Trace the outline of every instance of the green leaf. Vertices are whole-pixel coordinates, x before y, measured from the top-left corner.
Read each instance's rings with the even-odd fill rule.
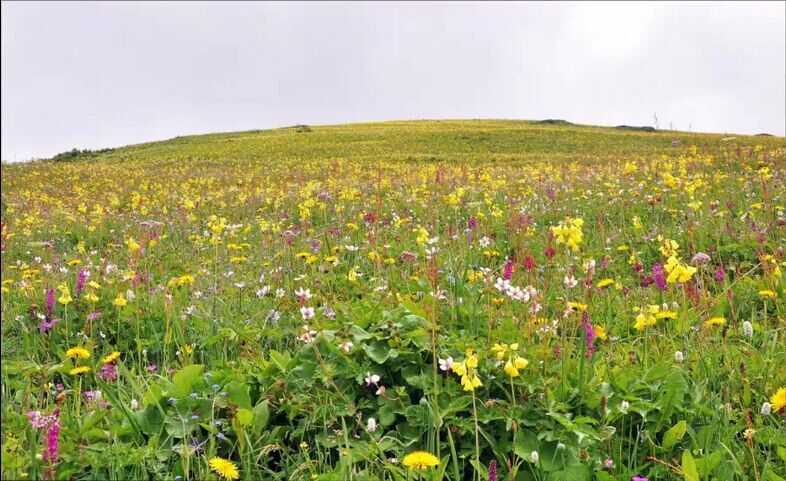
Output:
[[[682,465],[681,465],[684,476],[685,481],[700,481],[699,475],[695,461],[691,454],[688,450],[684,450],[682,456]]]
[[[709,476],[716,467],[723,461],[723,457],[722,453],[718,451],[719,452],[714,452],[701,459],[697,459],[695,460],[698,472],[699,472],[700,476],[705,478]]]
[[[235,418],[240,426],[248,426],[252,423],[254,416],[251,410],[247,409],[239,409],[236,414]]]
[[[685,420],[682,420],[677,423],[664,434],[663,438],[662,447],[665,449],[669,449],[682,439],[685,434],[687,429],[687,425]]]
[[[269,410],[269,405],[267,399],[255,406],[252,412],[253,416],[253,430],[258,436],[266,426],[269,420],[270,415]]]
[[[242,408],[251,409],[252,405],[249,392],[249,386],[243,383],[237,381],[233,381],[226,386],[225,389],[231,402]]]
[[[277,352],[279,351],[271,350],[268,353],[272,362],[283,372],[287,372],[288,365],[290,361],[290,358],[288,354],[284,354]]]
[[[379,364],[383,364],[390,356],[391,350],[388,345],[387,341],[380,340],[373,343],[365,346],[365,351],[369,358]]]
[[[205,365],[197,364],[191,364],[180,369],[173,377],[173,383],[177,392],[175,393],[179,396],[185,396],[190,394],[192,385],[199,379]]]

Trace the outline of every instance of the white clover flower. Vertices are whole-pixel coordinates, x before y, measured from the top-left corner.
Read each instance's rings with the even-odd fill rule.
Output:
[[[682,363],[684,360],[684,356],[682,352],[680,351],[676,351],[674,354],[675,361],[679,363]]]
[[[130,406],[132,410],[134,410],[138,409],[139,405],[138,401],[136,399],[132,399],[130,402]]]
[[[367,421],[366,427],[367,431],[371,432],[375,432],[377,428],[377,423],[375,419],[376,418],[370,417]]]
[[[746,337],[751,338],[752,338],[754,332],[752,323],[749,321],[745,321],[743,324],[743,332]]]
[[[771,404],[768,402],[764,402],[761,407],[761,414],[766,416],[767,415],[771,414]]]
[[[539,460],[539,453],[536,451],[532,451],[530,457],[532,463],[534,464],[538,462]]]
[[[629,409],[630,405],[628,401],[623,400],[620,405],[619,408],[619,410],[623,413],[627,413],[628,409]]]

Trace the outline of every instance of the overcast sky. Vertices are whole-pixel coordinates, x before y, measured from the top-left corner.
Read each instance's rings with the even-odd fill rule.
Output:
[[[324,124],[393,119],[456,118],[564,119],[575,122],[604,125],[653,125],[656,113],[661,128],[727,133],[786,133],[786,1],[762,3],[485,3],[160,3],[90,2],[2,3],[2,159],[9,161],[48,156],[72,148],[104,148],[189,134],[277,127],[298,124]]]

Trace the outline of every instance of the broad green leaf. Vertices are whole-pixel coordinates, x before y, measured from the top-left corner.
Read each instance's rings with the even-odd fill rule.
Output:
[[[691,454],[688,450],[684,450],[682,456],[682,462],[681,466],[684,476],[685,481],[700,481],[699,475],[695,461]]]
[[[231,402],[242,408],[251,409],[252,406],[249,391],[249,386],[243,383],[237,381],[233,381],[226,386],[225,389]]]
[[[192,364],[184,367],[174,374],[172,381],[174,385],[178,395],[183,396],[187,395],[190,393],[192,385],[199,379],[205,365],[197,364]]]
[[[663,437],[662,447],[665,449],[669,449],[682,439],[685,434],[687,429],[687,424],[685,420],[681,420],[671,428],[667,430]]]

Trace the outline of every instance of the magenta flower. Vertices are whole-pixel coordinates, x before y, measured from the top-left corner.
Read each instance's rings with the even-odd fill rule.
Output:
[[[55,293],[54,289],[48,289],[46,293],[46,314],[47,318],[52,318],[53,314],[53,310],[55,302]]]
[[[81,292],[84,286],[85,281],[87,276],[87,271],[84,269],[80,269],[78,272],[77,276],[76,287],[76,293],[78,296]]]

